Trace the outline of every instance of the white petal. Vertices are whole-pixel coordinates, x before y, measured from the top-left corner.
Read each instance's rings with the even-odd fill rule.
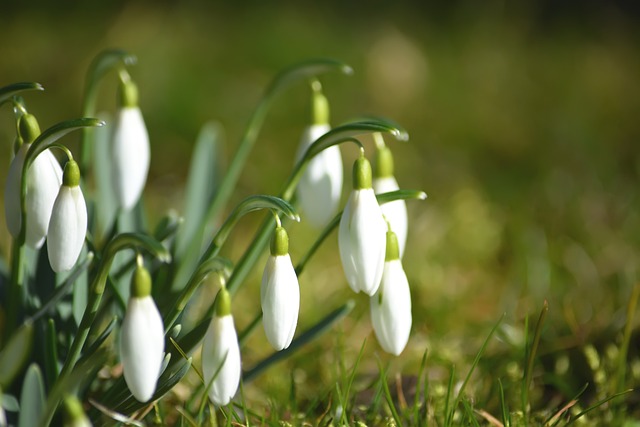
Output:
[[[142,402],[146,402],[153,396],[159,376],[163,359],[164,345],[164,328],[161,316],[151,296],[139,298],[130,298],[122,326],[120,338],[120,356],[123,366],[125,380],[129,389],[135,398]]]
[[[400,259],[403,256],[407,237],[407,210],[405,200],[396,200],[391,202],[383,204],[380,207],[384,216],[389,223],[392,231],[395,233],[398,240]],[[394,177],[378,178],[373,180],[373,187],[376,194],[384,193],[398,190],[399,187]]]
[[[292,341],[297,324],[300,304],[300,293],[298,280],[289,255],[269,256],[262,278],[261,289],[261,303],[263,315],[263,324],[268,341],[278,351],[288,347]]]
[[[297,186],[297,193],[304,220],[308,220],[311,225],[318,228],[326,225],[337,212],[342,191],[343,177],[343,168],[342,159],[339,147],[335,145],[324,150],[313,158],[308,164]],[[312,125],[306,128],[301,140],[296,157],[296,162],[302,157],[310,145],[321,136],[330,130],[330,125]]]
[[[20,183],[22,170],[26,153],[31,144],[22,144],[22,145],[12,160],[9,168],[5,186],[5,214],[8,230],[15,239],[20,231],[21,222],[20,205]]]
[[[377,293],[370,299],[370,313],[374,331],[378,341],[383,349],[387,352],[397,356],[403,351],[408,340],[412,323],[410,290],[407,278],[402,266],[400,260],[393,260],[385,263],[382,281]]]
[[[341,259],[347,280],[351,288],[356,292],[362,291],[369,295],[373,295],[379,286],[382,274],[386,249],[386,236],[387,226],[372,189],[353,190],[341,218],[339,233],[339,247]]]
[[[87,229],[87,213],[85,201],[80,186],[70,187],[62,185],[54,204],[50,221],[47,242],[48,255],[51,266],[54,272],[68,271],[74,266],[82,249]]]
[[[209,389],[209,398],[215,405],[222,406],[228,404],[237,391],[239,385],[241,372],[241,363],[239,345],[233,319],[231,315],[220,317],[214,315],[204,338],[202,353],[202,368],[206,386],[213,380]]]
[[[27,173],[27,186],[26,205],[27,219],[26,244],[36,249],[41,247],[47,234],[51,214],[58,191],[62,183],[62,170],[58,162],[49,149],[45,150],[34,159]]]
[[[112,175],[114,182],[114,191],[118,201],[122,208],[129,210],[134,207],[141,195],[145,185],[149,168],[150,159],[149,136],[140,109],[136,107],[126,107],[119,110],[114,127],[112,152],[113,168]]]

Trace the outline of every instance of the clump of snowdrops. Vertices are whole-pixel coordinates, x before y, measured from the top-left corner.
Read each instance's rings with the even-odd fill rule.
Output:
[[[214,187],[212,173],[219,128],[210,124],[204,125],[196,144],[189,176],[183,215],[168,214],[150,231],[146,226],[142,204],[153,148],[138,101],[138,90],[131,73],[136,58],[126,52],[112,49],[96,56],[88,71],[82,108],[84,117],[42,128],[27,100],[44,88],[36,83],[15,83],[0,88],[0,105],[12,106],[16,125],[15,141],[5,141],[14,154],[6,169],[5,203],[6,225],[12,237],[11,259],[0,273],[3,317],[0,349],[0,424],[39,425],[88,425],[104,418],[133,423],[153,415],[156,404],[193,368],[203,380],[202,409],[224,407],[237,399],[240,383],[261,374],[272,362],[289,355],[349,313],[355,303],[350,300],[328,311],[322,320],[306,331],[297,331],[301,291],[298,278],[328,235],[337,229],[344,285],[370,296],[371,322],[381,349],[398,356],[407,344],[412,323],[410,287],[402,265],[408,226],[405,199],[425,199],[422,191],[400,190],[393,174],[394,162],[386,140],[407,140],[407,132],[390,120],[368,117],[331,127],[329,104],[318,79],[326,72],[351,73],[349,66],[334,60],[313,60],[288,68],[274,78],[253,114],[225,175]],[[226,207],[272,101],[292,85],[309,84],[312,115],[300,142],[295,163],[279,195],[249,195],[235,207]],[[242,366],[242,348],[232,313],[243,306],[234,296],[265,251],[269,253],[260,285],[261,311],[248,328],[261,324],[275,355],[253,367]],[[241,217],[259,209],[270,212],[239,260],[225,259],[218,254]],[[207,277],[215,277],[220,286],[205,315],[183,329],[185,308]],[[291,259],[287,223],[303,220],[319,230],[302,259]],[[99,84],[110,77],[118,80],[117,110],[106,114],[95,112]],[[74,153],[63,144],[67,134],[81,134],[80,152]],[[341,150],[345,148],[358,150],[359,156],[353,165],[343,165]],[[106,377],[97,373],[121,365],[121,373]],[[192,366],[192,354],[201,348],[201,366]],[[360,141],[360,136],[372,136],[376,144],[370,147]],[[349,194],[346,205],[340,206],[343,187]],[[226,218],[210,231],[214,218]]]

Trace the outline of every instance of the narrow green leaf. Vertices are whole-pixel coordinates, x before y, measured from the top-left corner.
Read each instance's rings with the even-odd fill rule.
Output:
[[[0,352],[0,379],[0,387],[6,390],[27,360],[31,349],[33,336],[33,324],[30,322],[25,322],[11,337],[5,346]]]
[[[191,160],[186,188],[186,192],[184,204],[184,222],[176,238],[176,245],[175,254],[177,258],[181,258],[190,244],[202,245],[202,236],[197,235],[197,231],[203,228],[208,207],[214,196],[218,185],[220,149],[222,134],[222,126],[216,122],[208,122],[201,129],[195,144]]]
[[[330,313],[313,326],[294,339],[289,347],[283,350],[274,353],[257,363],[255,366],[244,373],[242,378],[245,383],[249,382],[273,364],[288,357],[306,344],[327,331],[337,322],[346,316],[352,310],[355,305],[354,300],[348,300],[345,304]]]
[[[92,161],[96,190],[94,194],[95,210],[95,217],[93,233],[97,246],[101,247],[107,238],[116,218],[118,206],[114,191],[112,172],[112,157],[110,149],[111,145],[112,124],[110,123],[111,117],[108,113],[101,113],[97,116],[104,121],[106,125],[95,130],[93,134],[94,141],[93,146],[93,161]]]
[[[542,329],[546,315],[548,311],[548,302],[545,300],[536,326],[532,342],[528,356],[527,364],[525,368],[523,388],[523,403],[527,409],[529,407],[528,397],[532,379],[534,364],[538,346],[539,345]],[[526,418],[528,415],[528,409],[525,413]]]
[[[23,91],[36,90],[41,91],[45,90],[41,84],[33,82],[21,82],[8,85],[0,88],[0,106],[6,102],[11,99],[11,97]]]
[[[383,390],[386,401],[394,419],[396,426],[401,426],[403,425],[396,408],[392,398],[386,377],[386,369],[382,365],[381,360],[377,356],[377,361],[379,369],[379,379],[382,385]]]
[[[57,338],[55,322],[53,318],[49,318],[46,325],[47,326],[45,338],[46,339],[45,352],[45,372],[48,385],[53,384],[56,380],[58,376],[58,359]]]
[[[606,403],[614,399],[625,395],[634,391],[633,389],[629,389],[612,395],[597,402],[581,412],[567,422],[566,426],[573,424],[577,420],[588,413],[596,409]]]
[[[37,426],[45,407],[45,392],[42,374],[37,364],[31,364],[27,370],[23,384],[20,401],[21,408],[19,416],[18,427],[32,427]]]

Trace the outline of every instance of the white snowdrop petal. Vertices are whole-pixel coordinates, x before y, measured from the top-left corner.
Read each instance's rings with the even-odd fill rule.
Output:
[[[313,226],[318,228],[324,226],[337,212],[342,191],[343,179],[343,168],[342,159],[339,147],[335,145],[324,150],[313,158],[308,164],[297,186],[297,194],[304,220],[309,222]],[[311,144],[324,134],[330,130],[330,126],[326,124],[315,124],[306,128],[301,140],[296,157],[296,161],[300,160]]]
[[[130,298],[121,331],[120,340],[120,355],[123,366],[125,380],[130,391],[137,400],[144,402],[148,401],[153,396],[162,365],[164,348],[164,328],[161,316],[151,296],[139,298]]]
[[[408,225],[407,213],[407,209],[405,200],[396,200],[380,205],[380,207],[384,216],[390,225],[391,229],[396,235],[398,242],[400,256],[401,260],[404,252],[406,242]],[[399,190],[399,187],[394,177],[384,177],[382,178],[377,178],[373,180],[373,188],[376,194],[379,194]]]
[[[55,272],[68,271],[74,266],[82,249],[86,234],[87,224],[87,214],[85,201],[79,186],[71,187],[62,185],[60,189],[52,210],[47,241],[47,246],[50,265]]]
[[[374,294],[380,283],[384,261],[386,246],[386,233],[387,227],[372,189],[362,189],[353,191],[348,201],[341,219],[339,233],[339,246],[341,258],[346,277],[352,289],[356,292],[362,291],[370,295]]]
[[[383,349],[387,352],[397,356],[403,351],[408,341],[412,322],[410,289],[407,278],[400,261],[396,259],[385,263],[384,271],[380,287],[375,295],[370,298],[370,312],[373,328],[377,339]]]
[[[241,373],[241,363],[239,345],[232,315],[228,315],[221,317],[214,315],[204,338],[202,353],[202,366],[205,385],[211,383],[209,390],[209,398],[215,405],[222,406],[228,404],[237,391],[239,385]]]
[[[288,347],[293,339],[298,320],[300,300],[300,293],[298,280],[289,255],[269,256],[264,272],[261,285],[261,303],[263,314],[263,324],[268,341],[278,351]]]
[[[62,170],[58,162],[49,150],[45,150],[34,159],[27,173],[27,184],[26,207],[27,217],[26,244],[36,249],[41,247],[47,234],[53,206],[62,182]]]
[[[150,156],[149,138],[142,114],[138,107],[125,107],[120,109],[117,115],[114,127],[112,153],[112,174],[115,194],[120,205],[126,210],[133,208],[139,199],[145,186],[149,168]]]

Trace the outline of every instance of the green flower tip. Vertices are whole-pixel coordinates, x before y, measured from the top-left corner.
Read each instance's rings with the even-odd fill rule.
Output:
[[[23,142],[28,143],[32,143],[40,134],[40,129],[37,120],[34,115],[26,113],[22,115],[19,120],[18,126],[19,132],[19,138],[21,138]]]
[[[132,278],[130,291],[132,297],[138,298],[142,298],[151,295],[151,278],[150,274],[147,269],[143,265],[139,265],[134,272]]]
[[[64,425],[74,426],[79,421],[83,421],[88,420],[80,402],[76,396],[70,395],[65,397],[63,402],[67,423]]]
[[[277,227],[271,241],[271,245],[270,247],[272,256],[282,256],[288,254],[288,241],[289,243],[288,235],[286,231],[283,227]]]
[[[324,125],[329,123],[329,104],[327,99],[322,92],[321,86],[318,81],[314,81],[312,84],[313,93],[312,98],[312,123],[316,125]]]
[[[394,165],[393,156],[391,150],[386,146],[377,149],[375,158],[374,159],[374,174],[376,178],[392,177],[394,172]]]
[[[136,84],[130,80],[126,81],[121,81],[119,88],[119,102],[121,107],[138,107],[138,89]]]
[[[353,171],[353,186],[355,190],[366,189],[372,188],[372,172],[370,163],[362,153],[361,156],[354,162]]]
[[[223,317],[231,314],[231,300],[230,295],[226,288],[223,285],[217,295],[215,302],[216,308],[216,317]]]
[[[67,162],[64,168],[63,177],[63,185],[70,187],[75,187],[79,186],[80,182],[80,171],[77,162],[70,158]]]
[[[392,231],[388,230],[386,234],[386,246],[385,261],[391,261],[399,259],[399,247],[397,238],[396,234]]]

